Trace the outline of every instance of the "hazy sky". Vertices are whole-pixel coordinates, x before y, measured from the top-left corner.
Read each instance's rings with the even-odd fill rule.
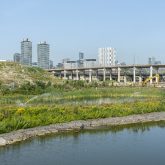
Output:
[[[165,64],[165,0],[0,0],[0,59],[12,59],[15,52],[20,52],[20,43],[23,38],[29,38],[33,43],[33,61],[36,61],[37,55],[37,43],[41,41],[47,41],[50,45],[50,56],[54,63],[60,62],[64,58],[68,57],[74,60],[78,58],[78,52],[83,50],[86,58],[97,58],[98,54],[98,47],[115,47],[117,54],[117,58],[120,62],[124,61],[129,64],[133,62],[134,56],[137,63],[147,63],[150,56],[155,56],[157,60],[161,60]]]

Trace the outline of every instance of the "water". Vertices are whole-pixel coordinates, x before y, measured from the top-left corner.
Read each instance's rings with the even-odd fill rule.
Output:
[[[105,97],[101,98],[89,98],[73,99],[68,100],[66,99],[56,100],[53,102],[57,104],[68,105],[99,105],[104,104],[117,103],[132,102],[140,101],[144,101],[148,100],[147,98],[143,98],[129,97],[121,97],[115,98],[107,97],[103,98]],[[45,101],[47,100],[43,100],[40,104],[44,104],[49,103]],[[39,102],[35,103],[38,104],[38,103]]]
[[[6,147],[0,147],[0,165],[108,165],[161,165],[165,164],[165,123],[159,123],[152,125],[138,125],[124,128],[118,127],[114,127],[113,129],[105,128],[94,130],[78,132],[63,133],[56,135],[46,136],[48,137],[37,138],[13,145]]]
[[[59,103],[65,104],[80,105],[99,105],[104,104],[117,103],[132,102],[139,101],[143,101],[148,100],[144,98],[140,98],[128,97],[130,98],[124,97],[116,98],[112,98],[108,97],[110,98],[100,98],[88,99],[84,99],[76,100],[78,99],[66,101],[63,100]]]

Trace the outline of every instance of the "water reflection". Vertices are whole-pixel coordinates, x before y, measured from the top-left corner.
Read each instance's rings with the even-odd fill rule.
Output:
[[[86,130],[66,132],[60,133],[54,135],[50,135],[45,137],[39,137],[9,146],[0,148],[0,165],[27,165],[31,164],[40,165],[51,165],[55,164],[60,165],[66,165],[70,164],[75,165],[93,164],[97,165],[102,164],[120,164],[125,165],[132,164],[136,165],[141,164],[154,164],[163,165],[165,160],[164,154],[165,148],[164,142],[165,132],[164,130],[165,126],[165,121],[160,121],[162,122],[134,124],[124,126],[102,127],[90,130]]]

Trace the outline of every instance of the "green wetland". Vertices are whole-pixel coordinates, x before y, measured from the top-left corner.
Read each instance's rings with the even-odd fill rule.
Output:
[[[111,87],[103,83],[102,86],[90,85],[86,86],[81,82],[75,82],[78,84],[71,84],[65,81],[65,84],[59,85],[53,85],[49,84],[44,86],[43,83],[37,83],[41,85],[40,88],[32,86],[32,87],[28,84],[19,89],[19,90],[7,93],[0,96],[0,133],[5,133],[10,132],[14,130],[23,129],[52,124],[69,122],[76,120],[83,120],[114,117],[119,117],[131,115],[136,114],[140,114],[165,111],[165,91],[163,88],[133,87]],[[34,93],[34,89],[39,92]]]

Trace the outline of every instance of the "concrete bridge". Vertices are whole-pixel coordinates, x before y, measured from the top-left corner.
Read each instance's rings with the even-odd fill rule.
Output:
[[[52,72],[53,72],[55,76],[56,76],[60,77],[64,79],[81,80],[87,80],[90,82],[93,80],[102,80],[104,81],[108,79],[111,80],[116,80],[117,82],[121,82],[121,81],[126,83],[127,81],[135,83],[137,82],[141,83],[144,79],[148,77],[152,77],[157,74],[159,74],[162,82],[165,75],[165,64],[159,64],[157,65],[126,65],[106,66],[101,66],[85,68],[71,68],[51,69],[47,71]],[[158,79],[156,78],[154,79],[155,83],[158,83]],[[153,82],[153,79],[150,79],[150,84],[154,83]]]

